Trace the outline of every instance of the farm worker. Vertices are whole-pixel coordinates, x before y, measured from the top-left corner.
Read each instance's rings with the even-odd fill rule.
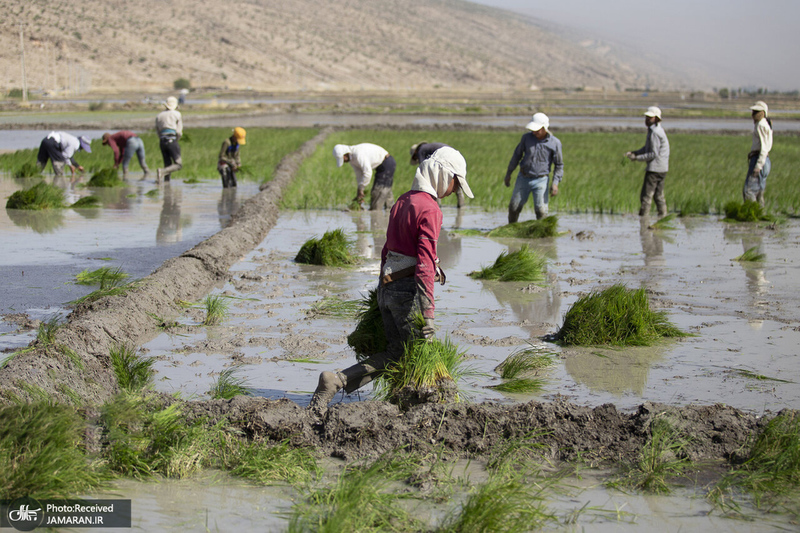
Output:
[[[338,143],[332,151],[337,163],[337,167],[341,167],[345,162],[349,162],[355,173],[357,185],[357,194],[354,200],[360,204],[363,202],[366,187],[372,178],[373,169],[376,173],[371,193],[370,210],[376,210],[380,208],[391,207],[393,202],[392,186],[396,163],[393,157],[383,148],[377,145],[369,143],[363,143],[351,146]]]
[[[123,179],[127,179],[127,175],[130,161],[134,153],[136,154],[140,165],[144,173],[143,180],[148,177],[149,170],[145,158],[145,149],[143,141],[133,131],[123,130],[114,134],[104,133],[102,137],[102,144],[112,148],[114,159],[113,169],[117,169],[121,162],[123,171]]]
[[[625,156],[634,161],[646,161],[647,163],[644,180],[640,195],[640,207],[639,216],[648,216],[650,211],[651,203],[654,198],[659,217],[667,216],[667,208],[664,193],[664,182],[668,169],[670,148],[666,134],[661,124],[661,109],[652,105],[644,112],[645,124],[648,128],[645,145],[641,148],[633,152],[626,152]]]
[[[519,165],[520,171],[517,177],[509,206],[508,218],[509,224],[517,221],[529,195],[533,196],[534,208],[537,219],[545,218],[548,214],[549,194],[556,197],[559,191],[558,186],[563,176],[563,167],[562,146],[560,140],[549,132],[549,118],[543,113],[535,113],[525,128],[531,131],[523,135],[510,160],[504,182],[509,187],[513,171]],[[553,167],[552,185],[548,188],[550,171]]]
[[[321,414],[338,391],[344,389],[350,393],[370,382],[384,369],[402,356],[404,343],[413,338],[432,338],[434,331],[434,281],[444,282],[444,276],[438,267],[437,246],[443,216],[436,199],[446,197],[461,188],[471,199],[473,195],[466,179],[466,162],[458,151],[450,147],[442,147],[418,166],[410,191],[400,196],[391,211],[386,234],[386,242],[382,250],[377,300],[382,317],[387,343],[386,351],[374,355],[362,362],[338,372],[323,372],[308,408]],[[425,326],[418,330],[413,323],[414,317],[421,314],[424,318]]]
[[[758,101],[750,107],[754,124],[753,137],[751,149],[748,155],[748,171],[743,189],[743,201],[756,201],[764,207],[764,192],[767,178],[771,169],[771,161],[768,155],[772,147],[773,141],[773,131],[771,119],[768,118],[768,105],[762,101]]]
[[[178,102],[175,97],[171,96],[166,99],[164,104],[165,110],[159,113],[156,118],[156,131],[160,140],[160,147],[164,163],[164,168],[157,169],[157,184],[160,184],[164,181],[169,181],[171,173],[182,168],[181,152],[179,142],[183,132],[183,126],[181,113],[177,110]]]
[[[239,127],[233,128],[233,135],[223,141],[219,155],[217,168],[221,176],[223,188],[237,187],[237,184],[235,172],[242,167],[240,156],[239,147],[246,144],[246,129]]]
[[[84,168],[75,161],[74,156],[78,151],[83,150],[91,154],[91,146],[89,138],[85,136],[76,137],[65,132],[59,132],[53,131],[41,141],[37,158],[37,164],[41,171],[46,167],[48,160],[52,162],[53,171],[55,176],[62,176],[65,165],[69,165],[72,173],[74,174],[76,170],[83,172]]]
[[[437,150],[448,145],[441,143],[429,143],[425,141],[412,145],[410,151],[411,159],[409,164],[418,166],[423,161],[427,159]],[[464,195],[463,190],[459,189],[457,191],[457,207],[460,209],[464,204]]]

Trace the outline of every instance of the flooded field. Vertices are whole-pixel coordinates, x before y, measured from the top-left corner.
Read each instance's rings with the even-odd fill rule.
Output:
[[[636,216],[559,214],[560,237],[530,242],[550,259],[545,286],[472,280],[467,274],[493,262],[500,252],[520,246],[523,241],[460,235],[458,229],[489,230],[505,223],[505,213],[468,209],[445,208],[439,255],[449,278],[446,287],[437,286],[437,336],[448,336],[465,351],[478,374],[460,384],[469,402],[513,403],[562,399],[591,407],[613,402],[621,411],[648,402],[681,405],[725,404],[759,415],[800,406],[798,347],[800,338],[800,225],[796,219],[771,227],[753,224],[727,224],[715,216],[677,219],[672,230],[652,230]],[[320,371],[350,366],[355,358],[344,337],[353,329],[353,320],[314,316],[311,307],[328,295],[357,300],[375,285],[388,214],[384,213],[324,211],[286,211],[261,244],[234,265],[227,280],[213,292],[232,298],[230,313],[221,325],[201,328],[202,310],[190,307],[177,319],[181,326],[143,345],[146,355],[156,358],[156,389],[202,400],[219,372],[236,364],[257,396],[307,404]],[[4,288],[2,313],[24,313],[37,320],[68,311],[67,302],[92,290],[71,282],[78,271],[111,263],[139,278],[223,227],[238,202],[257,192],[254,184],[243,184],[234,199],[222,192],[216,179],[193,186],[175,182],[153,199],[144,195],[154,184],[135,182],[92,214],[67,210],[52,219],[45,214],[0,213],[0,232],[5,247],[0,266]],[[134,529],[187,531],[284,530],[298,490],[290,487],[255,487],[221,473],[198,478],[150,483],[118,480],[112,490],[114,496],[134,499]],[[548,504],[559,519],[556,531],[664,530],[757,531],[795,527],[779,515],[748,522],[722,519],[694,488],[680,489],[670,496],[639,496],[606,489],[590,470],[563,482],[566,488],[548,494]],[[649,348],[604,349],[566,349],[540,339],[559,328],[564,314],[578,297],[618,282],[648,289],[653,306],[667,311],[671,321],[695,336]],[[542,392],[530,395],[505,395],[487,387],[499,379],[493,369],[515,350],[531,345],[559,356]],[[306,239],[340,227],[353,238],[364,262],[353,268],[333,269],[295,264],[293,258]],[[4,321],[0,347],[8,350],[25,346],[33,334]],[[486,475],[482,464],[455,464],[453,474],[465,490]],[[739,263],[733,259],[755,245],[767,256],[761,263]],[[336,399],[346,402],[369,400],[370,387],[355,395]],[[63,185],[74,198],[89,193],[71,183]],[[2,182],[4,197],[20,186],[7,178]],[[325,469],[334,474],[343,464],[330,460]],[[420,509],[434,521],[442,510]]]

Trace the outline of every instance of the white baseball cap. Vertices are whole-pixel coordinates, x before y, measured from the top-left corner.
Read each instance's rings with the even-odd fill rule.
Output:
[[[660,108],[655,106],[650,106],[644,114],[644,116],[657,118],[660,120],[662,117]]]
[[[537,113],[532,116],[532,121],[527,124],[525,128],[533,132],[537,131],[543,127],[548,132],[549,124],[549,119],[546,114],[542,113]]]
[[[768,108],[767,104],[763,101],[757,101],[754,105],[750,107],[750,110],[757,111],[764,111],[766,115],[767,113],[768,115]]]

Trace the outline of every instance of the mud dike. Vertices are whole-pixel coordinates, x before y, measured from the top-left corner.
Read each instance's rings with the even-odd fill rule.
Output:
[[[592,408],[561,401],[509,405],[475,404],[421,405],[404,411],[389,403],[372,401],[334,405],[322,420],[314,418],[293,401],[240,397],[229,400],[183,402],[188,418],[226,419],[253,438],[279,442],[288,438],[298,445],[312,445],[332,456],[348,459],[406,447],[423,451],[443,447],[457,455],[474,457],[487,454],[497,442],[536,433],[552,459],[568,460],[580,457],[611,461],[634,458],[649,437],[650,424],[656,416],[665,416],[692,441],[686,452],[692,460],[734,460],[749,436],[760,429],[767,420],[736,409],[719,405],[679,407],[645,403],[631,413],[622,413],[610,404]],[[245,202],[226,228],[180,256],[170,259],[125,295],[104,298],[75,308],[48,347],[32,343],[30,351],[16,355],[0,372],[0,401],[36,401],[45,393],[52,399],[67,403],[78,400],[88,405],[100,405],[120,391],[108,355],[115,345],[141,346],[161,333],[155,318],[180,315],[179,301],[197,301],[228,276],[229,267],[260,244],[277,221],[282,195],[302,161],[314,152],[331,131],[325,129],[279,163],[273,178],[258,195]],[[165,402],[177,401],[165,395]]]

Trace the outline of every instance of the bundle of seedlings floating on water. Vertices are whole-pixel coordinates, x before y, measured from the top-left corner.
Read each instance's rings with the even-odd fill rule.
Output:
[[[74,203],[69,206],[74,209],[81,208],[95,208],[100,206],[100,198],[94,195],[89,195],[79,199]]]
[[[557,228],[558,223],[558,219],[554,214],[539,220],[531,220],[511,223],[492,230],[486,236],[493,237],[507,237],[533,239],[559,236]]]
[[[766,259],[766,255],[759,251],[759,246],[754,246],[749,248],[741,255],[733,259],[734,261],[743,262],[761,262]]]
[[[360,363],[374,354],[385,351],[387,345],[382,316],[377,301],[377,289],[372,289],[360,302],[360,309],[356,315],[357,321],[356,328],[347,338],[348,345],[355,351],[357,359]]]
[[[345,266],[354,264],[358,260],[353,251],[353,242],[347,239],[343,229],[339,228],[325,233],[322,238],[312,238],[305,242],[296,256],[295,261],[299,263],[327,266]]]
[[[553,355],[532,345],[528,348],[515,351],[494,369],[504,381],[499,384],[489,387],[502,392],[519,393],[528,393],[541,391],[546,380],[538,376],[540,371],[553,365]]]
[[[664,311],[654,311],[650,309],[650,302],[645,289],[630,290],[619,283],[599,292],[594,292],[577,300],[565,314],[563,327],[551,338],[566,345],[590,346],[595,345],[638,346],[648,346],[664,337],[681,337],[689,335],[669,322]]]
[[[120,187],[126,184],[119,178],[117,169],[111,168],[104,168],[95,172],[90,179],[87,186],[92,187]]]
[[[6,205],[7,209],[35,210],[48,209],[59,209],[65,207],[64,202],[64,194],[62,189],[54,185],[45,182],[41,182],[27,189],[16,191],[9,196]]]
[[[21,165],[14,171],[13,176],[15,178],[26,178],[41,177],[41,169],[36,163],[26,162]]]
[[[358,318],[363,302],[360,300],[344,300],[337,296],[326,296],[319,302],[312,304],[311,308],[306,312],[307,316],[313,318],[321,316],[329,316],[337,318]]]
[[[504,281],[524,281],[536,283],[543,283],[546,278],[546,268],[547,260],[544,256],[527,245],[523,245],[518,251],[509,253],[505,251],[501,253],[491,267],[486,267],[481,270],[470,273],[471,277],[478,279]]]
[[[676,217],[676,214],[672,213],[660,219],[654,223],[649,226],[648,225],[648,229],[655,230],[674,230],[677,228],[671,224]]]
[[[757,222],[761,221],[774,222],[777,220],[774,216],[767,214],[764,209],[758,202],[752,201],[739,202],[731,201],[724,205],[725,221],[732,222]]]

